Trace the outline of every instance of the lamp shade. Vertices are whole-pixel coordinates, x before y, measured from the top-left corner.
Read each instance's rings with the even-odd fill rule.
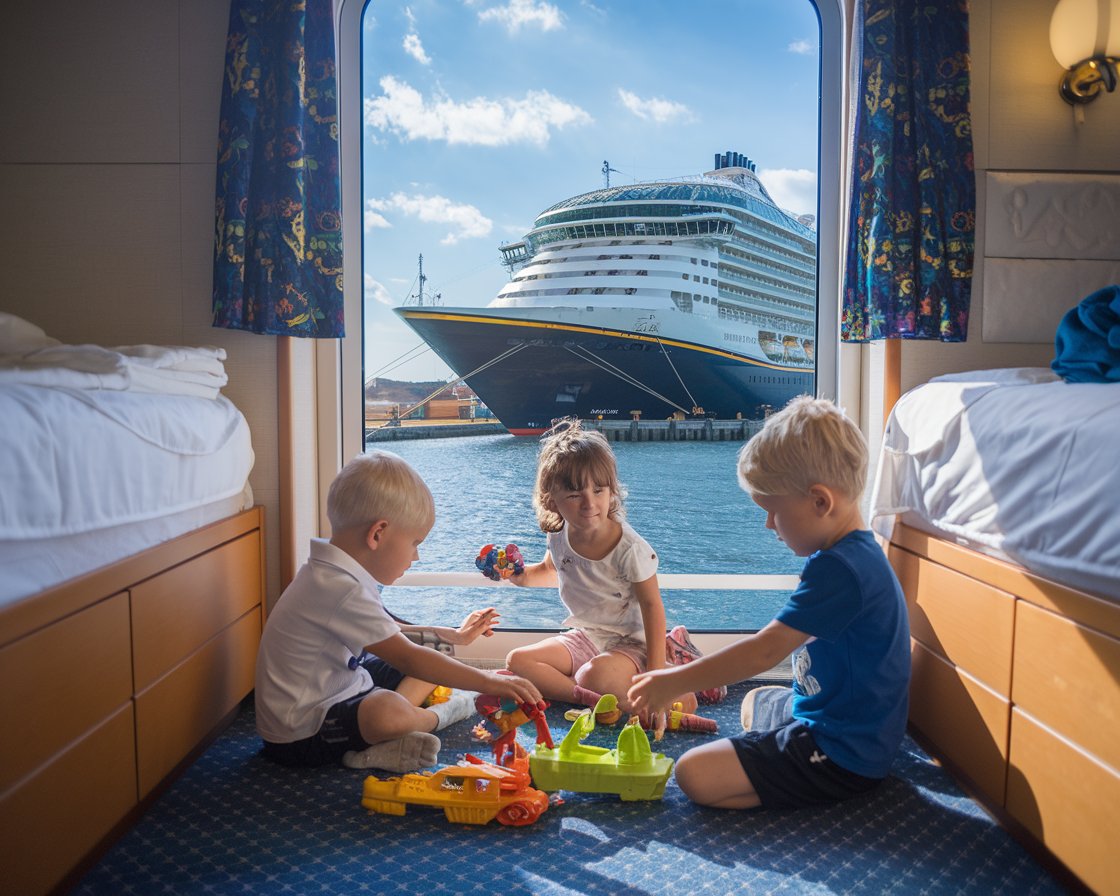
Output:
[[[1120,0],[1058,0],[1051,19],[1050,28],[1050,41],[1053,54],[1063,68],[1070,69],[1085,60],[1095,56],[1120,56]]]

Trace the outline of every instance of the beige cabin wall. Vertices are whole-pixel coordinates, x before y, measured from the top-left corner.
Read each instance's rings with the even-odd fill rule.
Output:
[[[277,340],[210,326],[216,144],[229,0],[47,0],[7,5],[0,34],[0,119],[5,123],[0,158],[0,308],[30,320],[63,342],[110,344],[211,344],[226,348],[229,384],[223,391],[247,416],[256,457],[250,480],[256,502],[265,506],[269,602],[279,594],[280,472],[277,378]],[[314,449],[313,438],[304,435],[286,465],[299,468]],[[297,434],[308,430],[300,423],[311,399],[300,393],[294,397]],[[305,348],[296,352],[295,372],[313,369]],[[315,497],[296,493],[293,501],[314,503]]]

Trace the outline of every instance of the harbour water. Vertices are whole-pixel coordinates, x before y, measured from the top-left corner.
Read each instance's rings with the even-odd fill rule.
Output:
[[[501,611],[503,628],[557,628],[566,616],[555,589],[491,588],[473,564],[481,545],[517,543],[529,563],[543,558],[545,541],[530,504],[539,442],[534,438],[495,435],[400,442],[369,447],[393,451],[414,465],[429,485],[436,501],[437,521],[411,570],[430,572],[466,572],[478,575],[479,588],[388,587],[384,592],[385,605],[398,616],[419,624],[457,624],[472,609],[493,604]],[[739,443],[719,442],[622,442],[612,445],[628,495],[625,504],[628,520],[659,553],[659,573],[797,574],[804,563],[764,527],[765,515],[738,486],[734,469]],[[785,600],[785,591],[662,590],[669,626],[682,622],[692,630],[752,630],[765,625]]]

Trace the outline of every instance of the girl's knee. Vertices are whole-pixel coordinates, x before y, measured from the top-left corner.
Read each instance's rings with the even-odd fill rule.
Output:
[[[515,648],[508,653],[505,659],[505,664],[506,668],[515,674],[523,676],[526,668],[529,664],[529,659],[526,648]]]

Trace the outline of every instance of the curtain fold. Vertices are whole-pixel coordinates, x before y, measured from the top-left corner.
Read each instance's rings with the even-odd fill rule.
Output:
[[[851,199],[842,301],[841,340],[858,343],[883,338],[964,341],[967,337],[975,236],[975,181],[969,108],[970,68],[967,1],[936,3],[919,0],[858,0],[855,17],[858,76],[854,121]]]
[[[232,0],[226,50],[217,163],[213,325],[264,334],[329,338],[344,336],[338,108],[336,83],[334,22],[331,0]]]

